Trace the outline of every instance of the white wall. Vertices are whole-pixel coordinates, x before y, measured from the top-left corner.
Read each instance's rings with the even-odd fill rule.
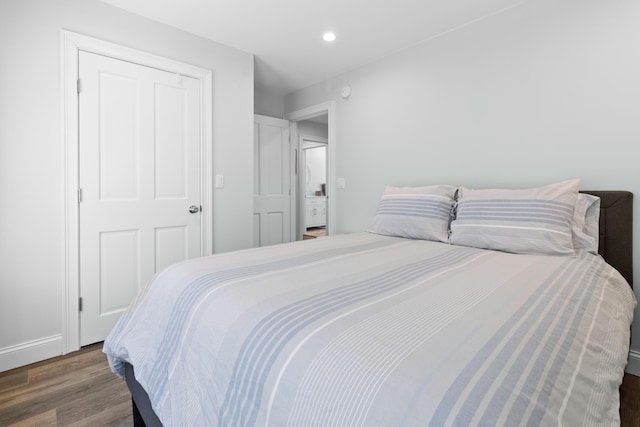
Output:
[[[314,122],[307,120],[297,122],[297,131],[299,136],[304,137],[319,138],[326,141],[328,138],[328,125]]]
[[[253,56],[117,9],[94,0],[22,0],[0,2],[0,370],[60,353],[63,289],[64,232],[63,227],[63,145],[60,139],[59,62],[59,30],[66,29],[205,68],[213,70],[213,138],[214,174],[225,173],[225,189],[214,192],[214,252],[252,247]]]
[[[254,110],[255,114],[279,118],[283,118],[284,114],[284,96],[271,93],[263,90],[255,89],[254,92]]]
[[[443,35],[364,67],[285,97],[285,113],[330,100],[336,100],[337,176],[346,178],[346,189],[337,191],[337,225],[339,233],[362,230],[369,224],[384,186],[444,183],[483,187],[516,187],[535,186],[575,177],[583,178],[582,188],[598,190],[610,189],[631,190],[640,198],[640,24],[640,3],[636,0],[542,0],[525,2],[519,7]],[[631,349],[640,352],[640,316],[637,312]],[[345,83],[352,87],[352,95],[346,100],[340,99],[340,89]],[[640,250],[636,250],[634,263],[636,278],[640,277]],[[635,226],[634,245],[639,248],[640,227]],[[636,209],[635,220],[639,225],[640,209]],[[636,294],[640,290],[637,278]]]

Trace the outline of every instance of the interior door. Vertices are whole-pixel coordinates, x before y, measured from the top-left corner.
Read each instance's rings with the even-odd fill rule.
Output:
[[[285,120],[264,116],[256,115],[254,121],[254,247],[291,242],[291,184],[289,122]]]
[[[81,346],[103,340],[134,297],[156,272],[173,263],[201,255],[201,220],[200,207],[201,189],[199,80],[91,53],[81,52],[79,58],[80,93],[79,98],[79,146],[80,288],[82,304],[80,323]]]

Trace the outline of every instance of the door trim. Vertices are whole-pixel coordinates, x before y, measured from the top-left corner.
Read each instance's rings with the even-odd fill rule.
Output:
[[[297,148],[298,161],[300,154],[299,138],[296,122],[308,119],[325,113],[328,115],[327,162],[327,235],[334,235],[336,232],[336,212],[337,202],[335,182],[336,180],[336,154],[337,150],[335,101],[330,101],[323,103],[314,105],[286,114],[284,118],[293,122],[292,131],[294,140],[298,141]],[[299,192],[296,187],[296,199]],[[296,227],[296,234],[300,228]]]
[[[202,228],[201,249],[204,256],[212,253],[213,231],[212,152],[212,71],[173,60],[65,30],[60,30],[60,125],[63,150],[64,229],[62,310],[62,350],[63,354],[80,349],[79,272],[79,217],[78,213],[79,163],[78,143],[79,145],[78,96],[77,87],[80,51],[93,53],[173,73],[191,77],[200,81],[200,98],[201,176]]]

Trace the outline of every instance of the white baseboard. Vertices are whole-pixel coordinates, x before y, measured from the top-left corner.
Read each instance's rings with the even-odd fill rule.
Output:
[[[626,372],[640,377],[640,351],[631,350],[629,354],[628,363],[625,369]]]
[[[31,341],[8,347],[0,348],[0,372],[26,365],[53,357],[58,356],[62,354],[62,335],[58,334],[40,339]]]

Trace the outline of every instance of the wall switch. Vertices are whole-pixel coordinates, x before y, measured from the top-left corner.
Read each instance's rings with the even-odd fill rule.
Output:
[[[345,178],[336,178],[336,188],[339,189],[345,189]]]
[[[215,187],[218,188],[224,188],[224,175],[218,174],[220,175],[216,175],[215,180]]]

